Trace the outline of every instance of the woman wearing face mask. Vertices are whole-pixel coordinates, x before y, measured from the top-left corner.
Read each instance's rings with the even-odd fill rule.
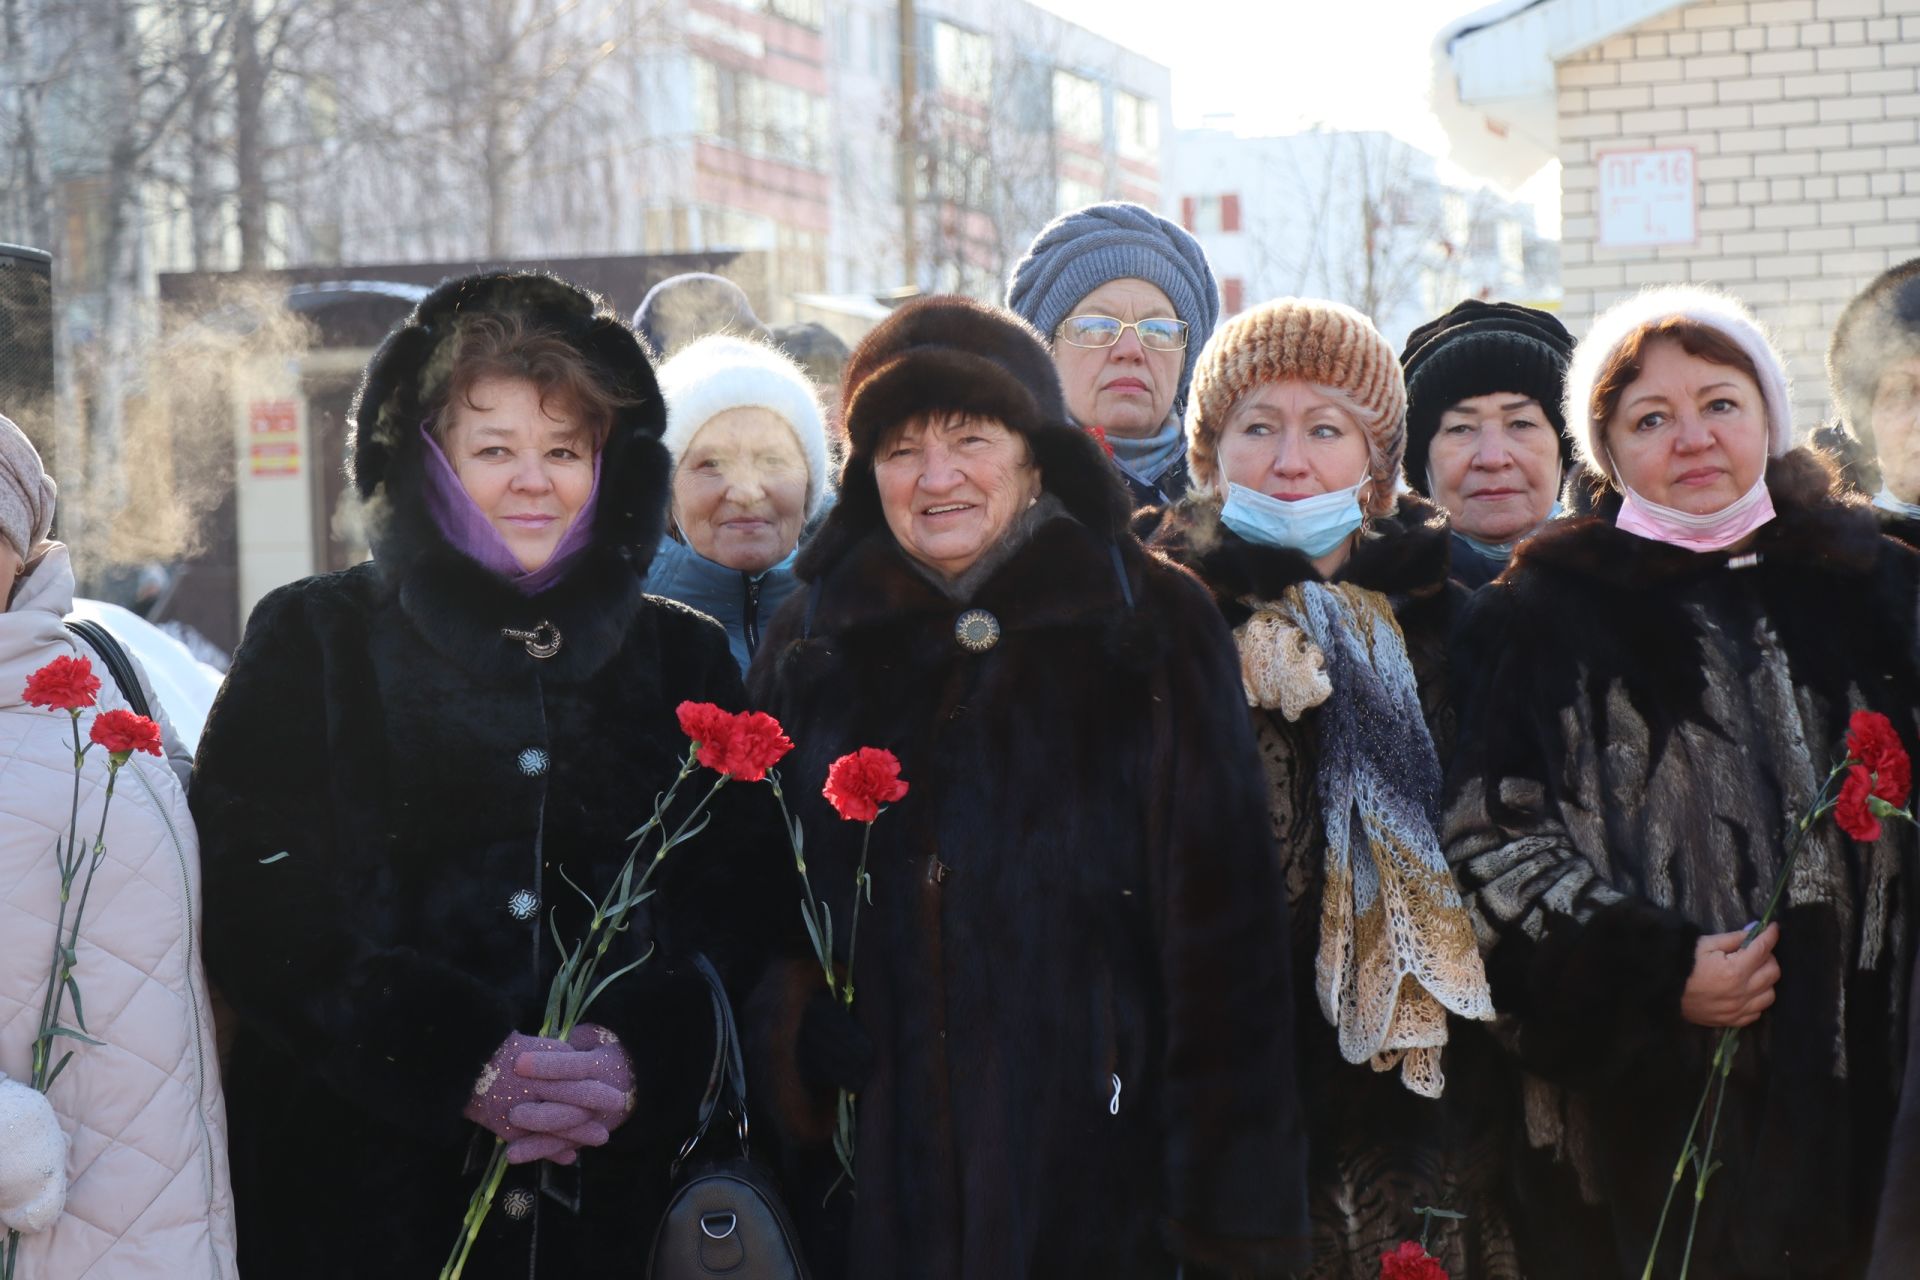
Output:
[[[1575,343],[1565,328],[1550,313],[1514,304],[1468,300],[1413,332],[1401,355],[1408,395],[1407,483],[1446,512],[1453,533],[1452,576],[1470,590],[1485,585],[1505,567],[1515,546],[1560,512],[1558,496],[1571,451],[1561,414],[1566,366]]]
[[[767,623],[796,586],[791,567],[805,523],[825,505],[828,495],[828,454],[825,424],[815,394],[803,371],[789,358],[763,343],[717,334],[689,344],[660,367],[659,378],[668,418],[664,440],[674,460],[671,523],[649,572],[645,589],[708,613],[724,625],[734,657],[744,673]]]
[[[1585,1260],[1595,1276],[1639,1276],[1721,1028],[1753,1026],[1740,1045],[1717,1124],[1721,1166],[1707,1189],[1690,1275],[1750,1279],[1857,1276],[1864,1265],[1898,1081],[1914,829],[1889,821],[1879,841],[1856,844],[1827,819],[1810,829],[1778,922],[1741,949],[1857,708],[1887,713],[1912,748],[1920,685],[1914,670],[1915,558],[1880,535],[1869,513],[1836,503],[1826,467],[1792,442],[1789,387],[1781,360],[1747,310],[1726,294],[1672,287],[1629,298],[1598,318],[1570,364],[1566,417],[1581,458],[1608,486],[1594,516],[1567,521],[1524,544],[1503,578],[1476,595],[1453,653],[1463,710],[1445,831],[1450,855],[1474,911],[1495,996],[1528,1076],[1522,1238],[1541,1258]],[[1656,1275],[1672,1275],[1685,1232],[1669,1222]]]
[[[1469,1022],[1492,1016],[1481,963],[1435,832],[1443,756],[1454,731],[1444,664],[1448,624],[1466,593],[1448,579],[1448,527],[1428,502],[1396,491],[1405,441],[1403,383],[1391,349],[1366,318],[1339,303],[1288,298],[1253,309],[1226,323],[1201,354],[1186,425],[1193,491],[1161,519],[1150,544],[1200,577],[1235,631],[1246,696],[1268,778],[1270,810],[1290,904],[1303,1094],[1309,1120],[1309,1189],[1315,1259],[1306,1276],[1370,1280],[1397,1243],[1424,1234],[1417,1208],[1431,1206],[1467,1215],[1435,1223],[1427,1247],[1459,1279],[1517,1275],[1498,1186],[1502,1099],[1487,1041]]]
[[[1182,228],[1134,203],[1095,204],[1060,216],[1041,231],[1009,279],[1005,305],[1041,332],[1050,344],[1071,419],[1083,428],[1098,428],[1135,507],[1170,504],[1185,493],[1188,483],[1182,421],[1196,358],[1219,317],[1219,295],[1213,272],[1198,242]]]
[[[203,736],[191,797],[204,844],[207,966],[239,1022],[227,1073],[241,1274],[278,1277],[433,1276],[446,1259],[495,1138],[507,1140],[510,1167],[464,1271],[473,1278],[612,1275],[629,1266],[662,1208],[673,1153],[692,1128],[712,1056],[711,999],[689,956],[703,950],[736,986],[751,980],[766,941],[787,931],[798,889],[774,815],[753,807],[757,789],[729,788],[697,843],[666,862],[640,917],[613,944],[601,973],[652,955],[599,996],[569,1040],[537,1038],[561,946],[584,936],[589,904],[608,892],[639,827],[688,751],[674,713],[681,700],[741,704],[740,674],[714,622],[642,594],[640,576],[664,526],[668,465],[662,403],[635,335],[596,298],[547,275],[504,273],[453,279],[428,295],[374,355],[355,407],[350,473],[371,514],[372,562],[277,589],[258,604]]]

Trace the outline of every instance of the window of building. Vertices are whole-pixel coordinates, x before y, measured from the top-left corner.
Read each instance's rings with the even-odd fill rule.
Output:
[[[1121,155],[1130,159],[1158,161],[1159,156],[1159,116],[1157,104],[1151,100],[1128,92],[1116,91],[1114,98],[1116,145]]]
[[[989,37],[942,20],[934,23],[933,45],[935,82],[941,91],[963,98],[984,102],[990,100],[993,87],[993,57]]]
[[[1245,306],[1245,289],[1244,280],[1238,277],[1225,277],[1221,279],[1222,299],[1225,314],[1231,316],[1243,310]]]
[[[1058,211],[1070,211],[1101,202],[1106,196],[1099,186],[1073,178],[1061,177],[1056,182],[1056,206]]]
[[[1062,70],[1056,70],[1054,74],[1052,99],[1054,128],[1061,135],[1077,141],[1099,145],[1104,141],[1104,128],[1101,87],[1097,81]]]
[[[750,153],[814,168],[824,165],[828,133],[828,103],[821,96],[741,70],[694,58],[693,71],[697,132]]]
[[[1240,198],[1236,192],[1225,194],[1184,197],[1182,201],[1182,221],[1185,228],[1196,234],[1238,233],[1242,228]]]
[[[765,0],[766,11],[775,16],[812,29],[821,29],[824,20],[823,0]]]

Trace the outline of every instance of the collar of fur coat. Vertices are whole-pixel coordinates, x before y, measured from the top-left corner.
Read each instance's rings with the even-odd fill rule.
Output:
[[[1802,563],[1834,573],[1857,576],[1871,572],[1885,546],[1878,525],[1864,504],[1845,501],[1836,494],[1832,466],[1823,456],[1803,446],[1769,462],[1765,476],[1777,517],[1757,532],[1750,550],[1767,560]],[[1590,516],[1558,522],[1517,549],[1509,575],[1522,566],[1560,570],[1620,586],[1652,586],[1720,570],[1733,556],[1728,552],[1698,553],[1620,531],[1614,526],[1620,507],[1620,496],[1610,491],[1599,497]]]

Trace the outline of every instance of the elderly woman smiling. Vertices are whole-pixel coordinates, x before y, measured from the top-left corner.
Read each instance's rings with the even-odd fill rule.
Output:
[[[955,298],[903,306],[854,353],[843,393],[852,448],[839,503],[798,561],[805,588],[778,617],[752,671],[751,690],[799,742],[790,764],[814,887],[834,886],[833,919],[847,919],[863,834],[816,799],[830,760],[863,744],[894,750],[913,790],[872,828],[871,904],[860,928],[857,1017],[875,1045],[873,1077],[859,1093],[858,1198],[833,1205],[851,1213],[848,1259],[816,1258],[820,1273],[855,1277],[1172,1277],[1180,1264],[1268,1276],[1305,1259],[1285,913],[1264,815],[1262,785],[1226,628],[1191,578],[1145,555],[1125,531],[1129,505],[1098,445],[1068,422],[1051,359],[1034,332],[1010,315]],[[832,1097],[792,1079],[781,1117],[800,1148],[830,1130]],[[791,1008],[822,987],[817,969],[799,971]],[[820,1192],[798,1191],[794,1204],[817,1207]]]
[[[805,523],[825,505],[828,495],[826,427],[815,394],[803,371],[789,357],[758,341],[717,334],[689,344],[661,367],[658,375],[669,415],[664,441],[674,458],[671,525],[649,573],[645,589],[709,613],[725,626],[733,654],[743,671],[751,661],[763,628],[795,587],[791,564]]]

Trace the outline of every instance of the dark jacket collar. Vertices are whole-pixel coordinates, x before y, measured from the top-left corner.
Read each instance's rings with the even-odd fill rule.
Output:
[[[1877,522],[1864,506],[1842,501],[1835,495],[1832,470],[1821,456],[1805,448],[1797,448],[1767,464],[1766,481],[1776,512],[1775,519],[1757,531],[1749,551],[1765,562],[1796,564],[1857,577],[1872,571],[1886,547]],[[1525,569],[1539,568],[1576,574],[1615,586],[1651,587],[1698,577],[1723,569],[1735,555],[1727,552],[1694,552],[1619,530],[1614,526],[1621,506],[1620,496],[1610,491],[1597,500],[1593,515],[1556,522],[1517,549],[1508,576]]]
[[[1324,580],[1308,558],[1294,549],[1258,545],[1243,538],[1219,522],[1220,498],[1196,492],[1158,517],[1144,514],[1140,524],[1151,525],[1150,548],[1197,574],[1230,619],[1245,614],[1244,599],[1272,600],[1297,583]],[[1333,581],[1348,582],[1394,597],[1415,598],[1441,594],[1446,587],[1450,563],[1450,535],[1444,514],[1422,498],[1403,493],[1393,515],[1369,518],[1363,535]]]
[[[502,272],[453,279],[434,289],[387,338],[371,362],[353,409],[348,469],[366,508],[375,567],[409,618],[437,653],[483,676],[501,679],[533,670],[543,677],[577,681],[600,669],[618,650],[643,602],[640,582],[664,528],[671,460],[660,441],[665,410],[649,364],[634,334],[603,300],[542,272]],[[603,450],[592,543],[559,585],[530,598],[453,548],[434,522],[425,499],[427,441],[418,428],[446,377],[448,343],[463,313],[511,311],[558,332],[584,354],[629,403],[619,411]],[[561,634],[560,652],[545,660],[533,658],[524,642],[503,635],[503,629],[530,631],[547,622]]]

